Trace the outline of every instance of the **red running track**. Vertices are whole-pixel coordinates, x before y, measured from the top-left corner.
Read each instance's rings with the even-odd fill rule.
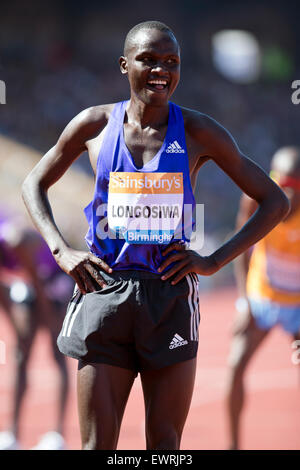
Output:
[[[275,328],[257,353],[249,367],[246,379],[248,394],[243,418],[242,441],[242,449],[300,449],[300,368],[293,364],[291,360],[292,351],[291,340],[281,329]],[[181,448],[186,450],[209,449],[227,449],[228,443],[225,404],[226,379],[231,327],[234,311],[235,290],[226,289],[201,294],[201,318],[197,376],[193,400],[183,436]],[[29,371],[29,384],[22,414],[20,439],[23,448],[28,449],[36,443],[41,435],[54,427],[55,416],[55,392],[57,380],[57,372],[51,356],[46,331],[41,331],[38,335],[32,353]],[[137,379],[131,393],[123,421],[118,449],[145,449],[144,428],[144,413],[142,393],[139,379]],[[14,340],[11,329],[4,315],[0,313],[0,339],[6,343],[6,364],[0,366],[0,430],[6,429],[11,413],[11,403],[13,380],[13,350]],[[68,362],[71,379],[71,388],[65,420],[65,436],[69,449],[80,449],[80,441],[76,401],[76,374],[77,362],[71,358]]]

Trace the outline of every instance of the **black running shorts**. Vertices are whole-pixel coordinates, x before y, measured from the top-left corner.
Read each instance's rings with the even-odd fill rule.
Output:
[[[63,325],[57,341],[59,349],[63,354],[83,361],[87,363],[104,363],[136,371],[142,370],[157,369],[196,357],[198,345],[198,328],[200,319],[198,291],[198,280],[196,274],[190,273],[174,286],[169,280],[162,281],[158,274],[142,271],[117,271],[110,274],[100,272],[108,285],[103,289],[83,295],[76,288],[69,304]]]

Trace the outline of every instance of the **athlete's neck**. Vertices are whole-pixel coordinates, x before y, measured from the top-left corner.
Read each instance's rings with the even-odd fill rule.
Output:
[[[140,101],[133,98],[131,98],[127,107],[125,117],[125,122],[138,127],[144,128],[146,127],[159,128],[166,125],[168,122],[169,106],[167,102],[164,106],[153,106],[147,105]]]

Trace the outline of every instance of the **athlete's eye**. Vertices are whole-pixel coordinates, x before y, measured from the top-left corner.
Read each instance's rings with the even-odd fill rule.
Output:
[[[176,59],[172,58],[170,58],[166,60],[166,63],[169,65],[177,65],[177,63],[178,63]]]
[[[142,60],[143,62],[148,63],[152,62],[154,60],[150,57],[146,56],[147,57],[143,57]]]

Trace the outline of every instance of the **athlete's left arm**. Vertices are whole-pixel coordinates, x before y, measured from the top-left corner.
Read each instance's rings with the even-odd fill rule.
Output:
[[[241,152],[230,133],[210,117],[197,113],[191,112],[190,116],[185,125],[186,134],[194,149],[197,144],[200,150],[199,159],[207,157],[213,161],[239,186],[241,190],[258,203],[258,208],[252,216],[235,235],[212,254],[204,257],[191,250],[185,250],[184,246],[175,243],[170,245],[162,252],[164,256],[175,250],[162,264],[159,271],[161,272],[168,267],[170,263],[175,262],[174,266],[164,275],[164,280],[175,275],[172,283],[176,283],[189,272],[195,272],[202,275],[209,275],[216,272],[246,250],[252,245],[262,238],[280,222],[287,214],[289,210],[289,202],[283,192],[265,172],[253,161]]]

